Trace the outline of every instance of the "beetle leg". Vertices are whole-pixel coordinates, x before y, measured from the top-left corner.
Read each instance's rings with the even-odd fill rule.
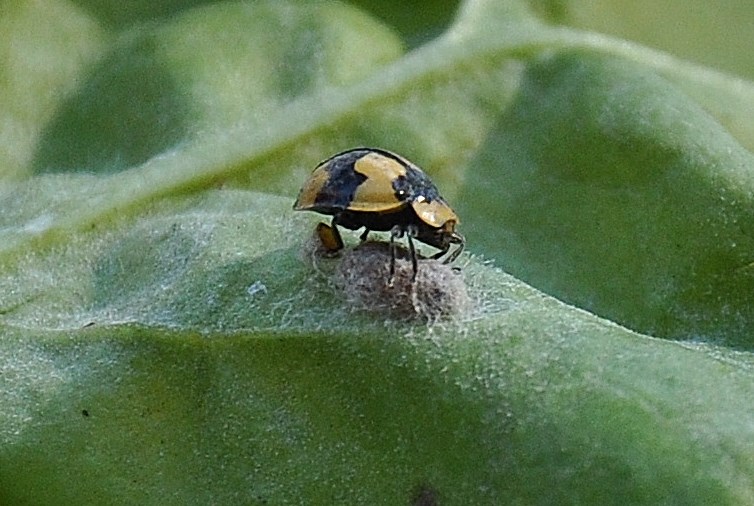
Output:
[[[403,229],[398,225],[391,228],[390,235],[390,265],[388,283],[387,283],[389,287],[393,287],[394,283],[395,269],[396,254],[395,247],[395,239],[403,236]]]
[[[438,260],[449,252],[453,244],[457,244],[459,246],[441,262],[445,264],[452,263],[461,253],[464,249],[465,243],[464,237],[459,234],[454,232],[453,234],[448,237],[447,243],[443,249],[430,258]]]
[[[338,230],[337,226],[333,224],[332,226],[320,222],[316,227],[315,232],[321,244],[325,251],[325,256],[335,256],[344,246],[343,242]]]
[[[411,278],[412,283],[416,281],[418,270],[418,265],[417,256],[415,248],[413,241],[413,237],[417,237],[418,233],[417,227],[413,225],[409,225],[406,230],[406,234],[409,247],[412,265],[413,270],[412,279]]]
[[[457,248],[442,262],[446,264],[452,262],[463,252],[465,245],[465,238],[461,235],[455,232],[450,236],[449,247],[451,243],[452,244],[458,244]]]
[[[366,228],[365,228],[364,232],[360,235],[360,240],[363,242],[365,242],[369,233],[370,230]]]
[[[438,260],[443,256],[449,251],[450,245],[446,245],[448,246],[430,257],[431,259]]]
[[[337,225],[337,215],[331,220],[331,224],[330,226],[332,239],[335,243],[337,247],[336,250],[344,249],[344,244]]]

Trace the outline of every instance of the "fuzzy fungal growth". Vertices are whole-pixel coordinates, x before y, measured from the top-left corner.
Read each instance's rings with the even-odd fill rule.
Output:
[[[324,225],[321,222],[318,227],[306,238],[303,247],[300,251],[300,258],[305,261],[312,262],[319,258],[332,258],[338,255],[329,251],[326,244],[323,241],[319,233],[319,226]]]
[[[416,280],[412,281],[413,269],[409,253],[405,248],[396,245],[395,272],[392,287],[389,283],[391,257],[389,244],[385,242],[368,241],[344,252],[335,272],[335,283],[343,292],[348,303],[357,309],[388,314],[399,317],[417,317],[433,320],[459,313],[468,306],[469,300],[462,274],[448,265],[433,259],[419,259]]]

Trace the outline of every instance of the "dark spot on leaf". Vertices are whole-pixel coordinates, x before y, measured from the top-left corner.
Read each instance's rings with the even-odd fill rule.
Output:
[[[83,409],[81,412],[82,416],[86,418],[88,418],[90,415],[89,411],[87,409]]]
[[[412,494],[410,505],[413,506],[439,506],[438,492],[430,486],[426,484],[421,484]]]

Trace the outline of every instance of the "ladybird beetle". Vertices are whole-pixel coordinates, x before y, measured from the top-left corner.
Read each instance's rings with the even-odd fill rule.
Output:
[[[465,239],[454,230],[460,220],[424,172],[405,158],[383,149],[361,147],[339,153],[321,162],[314,170],[302,188],[294,205],[294,210],[309,210],[332,216],[331,227],[321,223],[316,230],[324,247],[333,253],[344,247],[338,229],[339,225],[351,230],[365,229],[360,238],[365,241],[370,231],[389,231],[391,248],[390,285],[395,271],[395,251],[394,242],[396,238],[407,237],[415,280],[418,267],[413,239],[441,250],[430,258],[438,259],[447,254],[454,243],[459,246],[444,259],[445,264],[454,261],[464,248]]]

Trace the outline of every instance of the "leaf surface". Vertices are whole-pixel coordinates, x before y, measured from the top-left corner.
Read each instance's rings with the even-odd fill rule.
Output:
[[[112,4],[47,0],[1,8],[0,50],[14,65],[0,67],[0,294],[0,504],[138,503],[143,504],[570,504],[744,504],[754,502],[752,303],[753,87],[749,82],[610,35],[585,31],[567,2],[464,1],[453,16],[429,1],[392,23],[388,8],[325,2],[187,2]],[[313,256],[309,240],[318,217],[290,210],[298,188],[319,160],[355,145],[375,145],[401,153],[424,168],[460,215],[469,250],[458,262],[472,302],[461,314],[431,323],[354,309],[332,279],[336,261]],[[350,248],[359,235],[344,234]],[[41,56],[55,65],[34,66]]]

